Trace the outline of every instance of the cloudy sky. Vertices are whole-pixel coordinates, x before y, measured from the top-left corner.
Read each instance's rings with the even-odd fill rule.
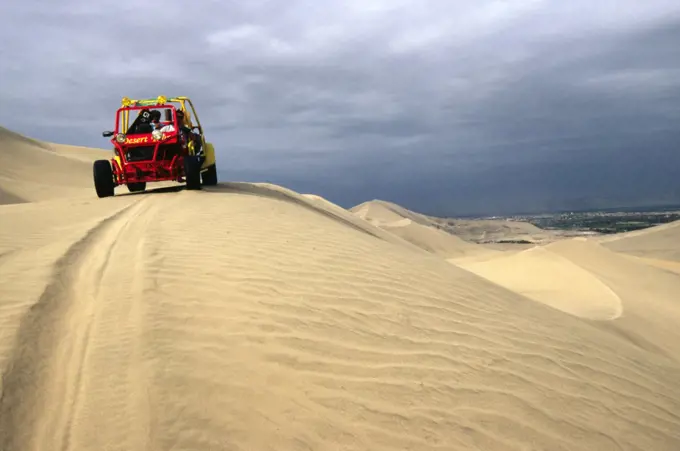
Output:
[[[273,181],[298,191],[316,193],[347,207],[375,198],[393,201],[418,211],[442,215],[488,214],[680,202],[680,2],[676,0],[505,0],[305,0],[271,1],[85,0],[8,0],[0,3],[0,125],[48,141],[107,148],[101,131],[111,128],[120,98],[188,95],[194,101],[209,139],[216,144],[221,180]]]

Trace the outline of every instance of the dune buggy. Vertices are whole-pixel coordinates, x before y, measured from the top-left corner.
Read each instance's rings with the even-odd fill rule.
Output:
[[[217,176],[214,146],[206,141],[203,131],[191,100],[186,97],[174,97],[169,99],[163,96],[154,99],[131,100],[126,97],[122,99],[121,107],[117,110],[114,130],[102,132],[104,137],[111,137],[114,156],[109,160],[98,160],[94,162],[93,171],[95,190],[99,198],[114,196],[114,188],[125,184],[130,192],[144,191],[148,182],[174,181],[186,184],[187,189],[196,190],[201,189],[201,185],[217,185]],[[192,114],[197,124],[192,124]]]

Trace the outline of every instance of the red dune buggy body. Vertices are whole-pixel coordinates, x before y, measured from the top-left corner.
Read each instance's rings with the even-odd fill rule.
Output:
[[[93,174],[95,187],[98,197],[114,196],[114,187],[125,184],[131,192],[144,191],[148,182],[174,181],[186,184],[187,189],[200,189],[202,185],[215,185],[217,181],[214,147],[206,139],[192,103],[187,97],[176,97],[168,99],[160,95],[157,99],[130,100],[124,97],[121,107],[117,110],[114,130],[104,132],[103,137],[111,137],[114,156],[109,160],[94,161]],[[192,115],[197,124],[192,124]]]

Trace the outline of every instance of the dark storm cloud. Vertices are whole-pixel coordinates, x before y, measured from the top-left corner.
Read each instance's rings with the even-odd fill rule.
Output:
[[[169,1],[63,1],[48,7],[36,0],[0,5],[5,27],[0,30],[0,124],[31,136],[52,141],[106,147],[100,131],[111,128],[114,110],[122,97],[189,94],[197,105],[202,123],[218,150],[223,178],[279,182],[302,192],[315,192],[347,207],[371,198],[385,198],[415,209],[443,214],[540,210],[680,200],[677,156],[680,149],[680,6],[674,1],[639,2],[632,0],[617,2],[616,8],[584,1],[409,1],[363,0],[322,2],[307,0],[287,2],[255,1],[238,4],[207,0],[188,3]]]

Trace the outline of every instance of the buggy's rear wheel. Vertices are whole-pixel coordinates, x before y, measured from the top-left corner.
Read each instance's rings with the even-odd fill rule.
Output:
[[[201,166],[202,162],[198,157],[194,156],[184,156],[184,164],[186,184],[186,188],[189,190],[201,190]]]
[[[108,160],[96,160],[93,165],[93,174],[95,189],[99,198],[114,196],[114,186],[113,174],[111,164]]]
[[[145,190],[146,186],[146,182],[132,182],[127,184],[127,187],[130,192],[141,192]]]
[[[217,165],[213,164],[208,167],[206,171],[201,174],[202,178],[202,184],[208,186],[212,186],[216,185],[218,181],[217,177],[216,166]]]

